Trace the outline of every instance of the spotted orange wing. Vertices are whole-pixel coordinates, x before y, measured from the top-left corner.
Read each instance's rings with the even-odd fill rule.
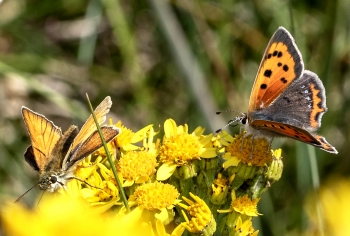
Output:
[[[254,83],[250,98],[248,114],[253,111],[264,108],[270,105],[291,83],[303,73],[304,67],[301,55],[295,43],[293,38],[285,28],[279,27],[278,29],[272,37],[267,47],[262,60]]]
[[[46,118],[46,117],[33,111],[28,108],[23,106],[22,109],[22,115],[29,134],[31,139],[32,146],[28,148],[25,154],[26,161],[36,170],[42,172],[44,169],[46,164],[53,158],[51,153],[62,134],[60,128],[54,125],[54,123]]]

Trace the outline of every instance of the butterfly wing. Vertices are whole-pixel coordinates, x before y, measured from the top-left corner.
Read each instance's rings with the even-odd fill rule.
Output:
[[[72,151],[72,150],[76,150],[78,146],[79,146],[94,133],[97,129],[93,118],[91,114],[75,138],[70,149],[68,153]],[[112,105],[112,103],[111,99],[108,95],[97,107],[94,112],[95,115],[99,124],[101,125],[106,119],[106,115],[109,111]]]
[[[317,134],[313,134],[303,129],[290,125],[278,122],[262,120],[256,120],[252,123],[256,129],[260,130],[264,130],[270,132],[275,136],[283,136],[295,139],[306,143],[314,146],[331,153],[338,154],[337,150],[331,145],[329,144],[323,136]]]
[[[264,108],[270,105],[277,97],[280,94],[297,78],[302,74],[304,67],[301,55],[295,43],[293,38],[285,28],[279,26],[279,28],[272,37],[267,47],[260,65],[253,87],[250,98],[248,114],[256,110]]]
[[[32,146],[29,146],[26,150],[24,154],[24,155],[26,161],[34,170],[39,171],[40,171],[40,169],[38,165],[34,154],[34,150]]]
[[[327,110],[326,103],[325,89],[321,81],[315,73],[305,70],[301,77],[297,78],[284,92],[280,94],[270,106],[260,110],[253,111],[250,115],[251,120],[250,125],[255,129],[268,131],[274,134],[290,137],[315,146],[326,151],[333,153],[337,153],[336,149],[325,140],[325,138],[315,133],[321,125],[321,119],[323,115]]]
[[[75,149],[73,149],[67,158],[67,160],[64,164],[63,169],[67,170],[73,166],[80,161],[80,160],[89,155],[98,149],[103,146],[101,139],[97,130],[96,131]],[[107,143],[114,139],[120,132],[119,128],[112,126],[102,126],[101,129],[104,138],[106,142]]]
[[[61,129],[53,124],[53,122],[49,120],[44,116],[33,111],[28,108],[23,106],[22,109],[22,115],[29,134],[30,136],[32,145],[29,147],[25,153],[25,158],[28,164],[32,166],[36,170],[41,172],[45,169],[45,164],[49,162],[52,158],[51,153],[61,136]]]

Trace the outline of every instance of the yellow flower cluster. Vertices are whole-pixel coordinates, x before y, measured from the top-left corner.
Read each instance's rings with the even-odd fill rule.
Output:
[[[108,153],[112,158],[112,163],[108,162],[106,149],[101,148],[78,164],[74,173],[77,178],[68,182],[66,186],[54,194],[45,193],[43,198],[32,211],[21,205],[6,204],[0,210],[2,224],[7,235],[116,235],[182,235],[186,230],[193,234],[211,235],[215,233],[230,232],[230,235],[257,235],[258,231],[253,230],[251,218],[260,215],[256,208],[260,196],[274,181],[278,180],[282,172],[281,153],[268,150],[270,146],[266,140],[254,139],[253,145],[250,138],[243,135],[234,137],[223,131],[218,134],[204,134],[205,129],[198,126],[192,133],[186,124],[178,126],[174,120],[169,119],[164,122],[164,135],[162,139],[156,137],[161,131],[155,132],[151,124],[134,133],[119,121],[116,125],[122,132],[108,144]],[[226,220],[217,221],[217,217],[223,214]],[[112,169],[115,165],[118,176],[114,176]],[[230,207],[226,210],[227,206],[230,201]],[[121,180],[120,187],[117,179]],[[181,199],[188,204],[181,203]],[[128,203],[125,206],[122,200]],[[176,222],[181,217],[181,222]]]

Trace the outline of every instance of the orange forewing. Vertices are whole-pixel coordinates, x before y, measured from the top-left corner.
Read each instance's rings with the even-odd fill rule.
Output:
[[[268,45],[258,71],[253,87],[250,98],[248,113],[268,106],[291,84],[293,80],[297,78],[301,75],[303,68],[303,64],[301,56],[296,46],[292,37],[284,30],[278,30],[271,39]]]
[[[54,147],[60,138],[62,134],[60,128],[56,126],[44,116],[33,111],[28,108],[23,106],[22,109],[22,113],[24,121],[31,139],[32,145],[32,151],[34,155],[37,165],[40,171],[43,171],[45,166],[50,160],[52,158],[51,153]]]

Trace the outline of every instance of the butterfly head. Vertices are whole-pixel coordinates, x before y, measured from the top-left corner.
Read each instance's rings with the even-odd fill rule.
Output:
[[[243,125],[246,125],[248,122],[248,117],[246,113],[242,113],[241,115],[237,116],[236,117],[234,121],[235,122],[239,123]]]
[[[66,183],[67,179],[65,175],[65,173],[61,172],[48,172],[41,175],[39,184],[39,188],[42,190],[46,190],[50,192],[54,192],[60,188],[64,187]]]

